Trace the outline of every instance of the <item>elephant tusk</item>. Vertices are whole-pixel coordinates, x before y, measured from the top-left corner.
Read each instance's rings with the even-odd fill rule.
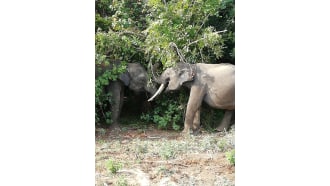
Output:
[[[149,103],[151,101],[157,96],[164,90],[165,86],[166,85],[162,84],[161,85],[155,94],[149,99],[148,98]]]

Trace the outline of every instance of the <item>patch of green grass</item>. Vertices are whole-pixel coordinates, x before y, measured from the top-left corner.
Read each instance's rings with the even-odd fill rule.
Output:
[[[229,162],[231,165],[235,165],[235,149],[233,149],[227,152],[226,153],[226,157]]]
[[[118,186],[128,186],[128,183],[126,179],[124,178],[126,177],[120,176],[118,180],[117,180],[115,185]]]
[[[109,159],[106,163],[106,167],[110,172],[114,174],[115,173],[121,168],[122,168],[123,165],[119,162],[117,162],[111,159]]]
[[[220,150],[220,151],[224,152],[228,147],[226,140],[222,139],[220,139],[217,144],[217,145]]]
[[[167,170],[165,166],[161,165],[163,166],[158,167],[157,171],[159,175],[160,174],[165,174]]]
[[[144,154],[148,152],[148,146],[145,144],[141,145],[143,144],[139,145],[137,145],[136,150],[137,153],[141,153]]]
[[[162,158],[167,160],[170,159],[175,158],[176,153],[175,152],[175,148],[169,143],[165,143],[164,147],[163,145],[162,148],[160,150],[159,154]]]
[[[96,128],[96,132],[101,136],[104,136],[106,134],[107,130],[102,128],[98,128],[97,130]]]
[[[98,140],[95,142],[101,145],[108,143],[106,142],[108,141],[101,139],[103,140]]]
[[[199,146],[202,151],[206,151],[209,150],[214,149],[214,146],[215,148],[217,142],[216,139],[211,136],[207,136],[203,137],[199,143],[200,144]]]
[[[163,165],[157,168],[157,174],[162,177],[165,176],[169,176],[173,174],[174,174],[174,172],[165,166]]]

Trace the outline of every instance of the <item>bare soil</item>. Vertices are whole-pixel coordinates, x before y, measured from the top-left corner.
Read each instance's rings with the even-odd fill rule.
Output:
[[[230,186],[235,185],[235,166],[230,163],[227,158],[226,152],[233,150],[235,145],[235,132],[234,128],[225,133],[211,133],[203,131],[198,135],[194,136],[184,136],[178,131],[159,130],[152,127],[148,127],[144,129],[137,129],[126,127],[119,130],[113,130],[101,128],[96,128],[95,170],[95,185],[99,186],[116,185],[200,185],[206,186],[210,185]]]

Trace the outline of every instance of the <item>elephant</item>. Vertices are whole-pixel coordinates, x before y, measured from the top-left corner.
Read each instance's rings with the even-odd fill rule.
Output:
[[[152,101],[157,96],[166,88],[165,92],[176,90],[183,86],[190,88],[190,94],[186,110],[183,133],[196,134],[200,128],[200,113],[202,102],[204,101],[210,106],[217,109],[224,109],[225,113],[223,118],[216,130],[220,132],[221,131],[228,130],[235,108],[235,66],[229,63],[211,64],[199,63],[193,64],[178,62],[174,67],[168,68],[162,73],[157,81],[161,84],[157,92],[147,101]]]
[[[154,85],[148,82],[148,76],[147,72],[143,66],[139,63],[127,63],[127,67],[125,72],[121,73],[116,80],[110,81],[106,88],[106,91],[111,93],[111,97],[112,101],[111,104],[111,114],[112,122],[111,124],[112,128],[118,128],[119,124],[119,119],[121,111],[123,106],[124,92],[124,88],[126,85],[129,89],[134,91],[135,93],[146,92],[150,93],[151,95],[155,93],[157,89]],[[96,69],[95,76],[96,78],[105,72],[106,69],[110,70],[115,67],[113,66],[117,66],[121,63],[118,60],[110,65],[96,65]]]

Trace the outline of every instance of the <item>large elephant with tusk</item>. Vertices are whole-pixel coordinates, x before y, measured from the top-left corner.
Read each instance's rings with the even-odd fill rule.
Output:
[[[219,131],[228,130],[235,107],[235,65],[225,63],[219,64],[206,64],[202,63],[192,64],[179,62],[173,67],[167,69],[163,72],[158,80],[161,84],[157,92],[147,101],[151,101],[164,90],[167,85],[165,92],[171,90],[176,90],[183,86],[190,88],[190,94],[187,106],[184,124],[184,133],[197,133],[200,127],[200,112],[202,101],[204,101],[213,108],[222,109],[226,110],[223,118],[217,129]]]

